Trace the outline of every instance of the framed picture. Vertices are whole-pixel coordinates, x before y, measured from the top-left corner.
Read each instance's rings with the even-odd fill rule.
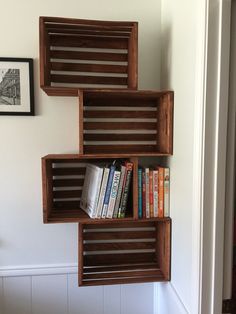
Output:
[[[34,115],[34,93],[33,70],[33,59],[27,58],[0,58],[0,115]]]

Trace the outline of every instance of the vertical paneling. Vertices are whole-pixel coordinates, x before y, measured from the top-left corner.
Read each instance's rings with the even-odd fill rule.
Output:
[[[0,313],[3,313],[3,277],[0,277]]]
[[[121,286],[119,285],[114,285],[112,286],[104,286],[104,314],[120,314],[121,290]]]
[[[78,287],[78,274],[69,274],[68,277],[68,298],[69,310],[68,314],[103,314],[103,286],[85,287]],[[112,311],[109,313],[113,313]]]
[[[32,277],[32,312],[35,314],[68,314],[67,307],[67,275],[51,275],[47,276],[36,276]]]
[[[22,276],[18,277],[7,277],[3,278],[3,284],[4,290],[3,294],[4,296],[3,309],[0,313],[9,314],[30,314],[31,312],[31,277],[27,276],[22,277]]]
[[[153,306],[154,302],[153,295],[153,284],[146,283],[144,284],[136,284],[122,285],[121,288],[121,314],[134,314],[132,313],[139,314],[153,314]]]

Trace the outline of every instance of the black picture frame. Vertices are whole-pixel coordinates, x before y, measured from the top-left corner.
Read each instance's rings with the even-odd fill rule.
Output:
[[[30,116],[34,116],[34,88],[33,65],[33,58],[16,58],[0,57],[0,115],[9,115]]]

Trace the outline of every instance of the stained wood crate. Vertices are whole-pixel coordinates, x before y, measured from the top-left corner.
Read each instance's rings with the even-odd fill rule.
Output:
[[[79,224],[79,286],[102,285],[147,282],[166,281],[170,280],[170,243],[171,221],[169,218],[161,221],[151,222],[128,222],[117,224],[101,224],[99,225],[85,224]]]
[[[43,194],[43,215],[44,223],[71,222],[86,222],[99,223],[104,221],[108,222],[111,221],[125,221],[134,219],[138,217],[137,206],[137,172],[138,162],[136,158],[125,159],[132,161],[134,165],[130,195],[127,208],[126,217],[121,219],[91,219],[80,207],[80,201],[86,168],[86,163],[99,164],[105,164],[113,161],[115,159],[107,158],[98,159],[96,157],[92,158],[79,157],[78,155],[48,155],[42,158],[42,172]]]
[[[77,92],[78,88],[96,88],[100,87],[137,89],[137,53],[138,23],[134,22],[98,21],[66,18],[46,17],[40,17],[40,86],[48,95],[67,96],[77,96]]]
[[[122,90],[118,91],[110,90],[84,90],[79,92],[80,119],[79,120],[79,150],[80,154],[102,154],[106,155],[119,154],[126,154],[130,156],[159,156],[172,154],[173,150],[172,134],[173,130],[173,91],[134,91]]]

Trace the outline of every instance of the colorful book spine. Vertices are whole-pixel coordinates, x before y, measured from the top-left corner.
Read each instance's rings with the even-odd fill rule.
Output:
[[[142,218],[143,214],[142,216],[142,168],[138,168],[138,218]]]
[[[119,207],[121,198],[122,190],[125,176],[126,170],[126,168],[123,164],[121,167],[121,172],[119,185],[118,189],[117,196],[115,204],[115,206],[113,214],[113,218],[117,218],[118,214]]]
[[[114,173],[112,185],[111,190],[109,201],[106,217],[108,218],[112,218],[113,217],[113,213],[116,199],[119,185],[120,178],[121,172],[117,170]]]
[[[169,217],[170,215],[170,206],[169,202],[170,190],[170,173],[169,168],[165,168],[164,171],[164,217]]]
[[[146,195],[145,199],[146,201],[146,218],[150,218],[150,209],[149,194],[150,194],[149,191],[149,168],[145,168],[145,181],[146,185],[145,189],[146,193],[145,195]]]
[[[158,167],[158,200],[159,198],[158,207],[158,217],[163,218],[164,216],[164,168],[162,167]]]
[[[101,218],[103,206],[105,195],[107,185],[110,169],[108,168],[104,168],[104,170],[102,182],[100,193],[99,197],[98,204],[96,212],[96,218]]]
[[[150,216],[151,218],[154,217],[153,201],[153,170],[149,170],[149,206]]]
[[[134,164],[130,162],[126,162],[125,164],[126,168],[127,168],[125,181],[124,188],[122,195],[121,201],[118,213],[118,218],[124,218],[125,216],[126,209],[127,205],[129,191],[131,180],[133,165]]]
[[[153,207],[154,217],[158,217],[158,170],[153,170]]]
[[[144,170],[142,173],[142,206],[143,218],[146,218],[146,175]]]
[[[115,170],[115,165],[111,165],[106,189],[104,200],[102,214],[102,218],[106,218],[107,211],[109,202],[110,195],[112,184],[114,174]]]

